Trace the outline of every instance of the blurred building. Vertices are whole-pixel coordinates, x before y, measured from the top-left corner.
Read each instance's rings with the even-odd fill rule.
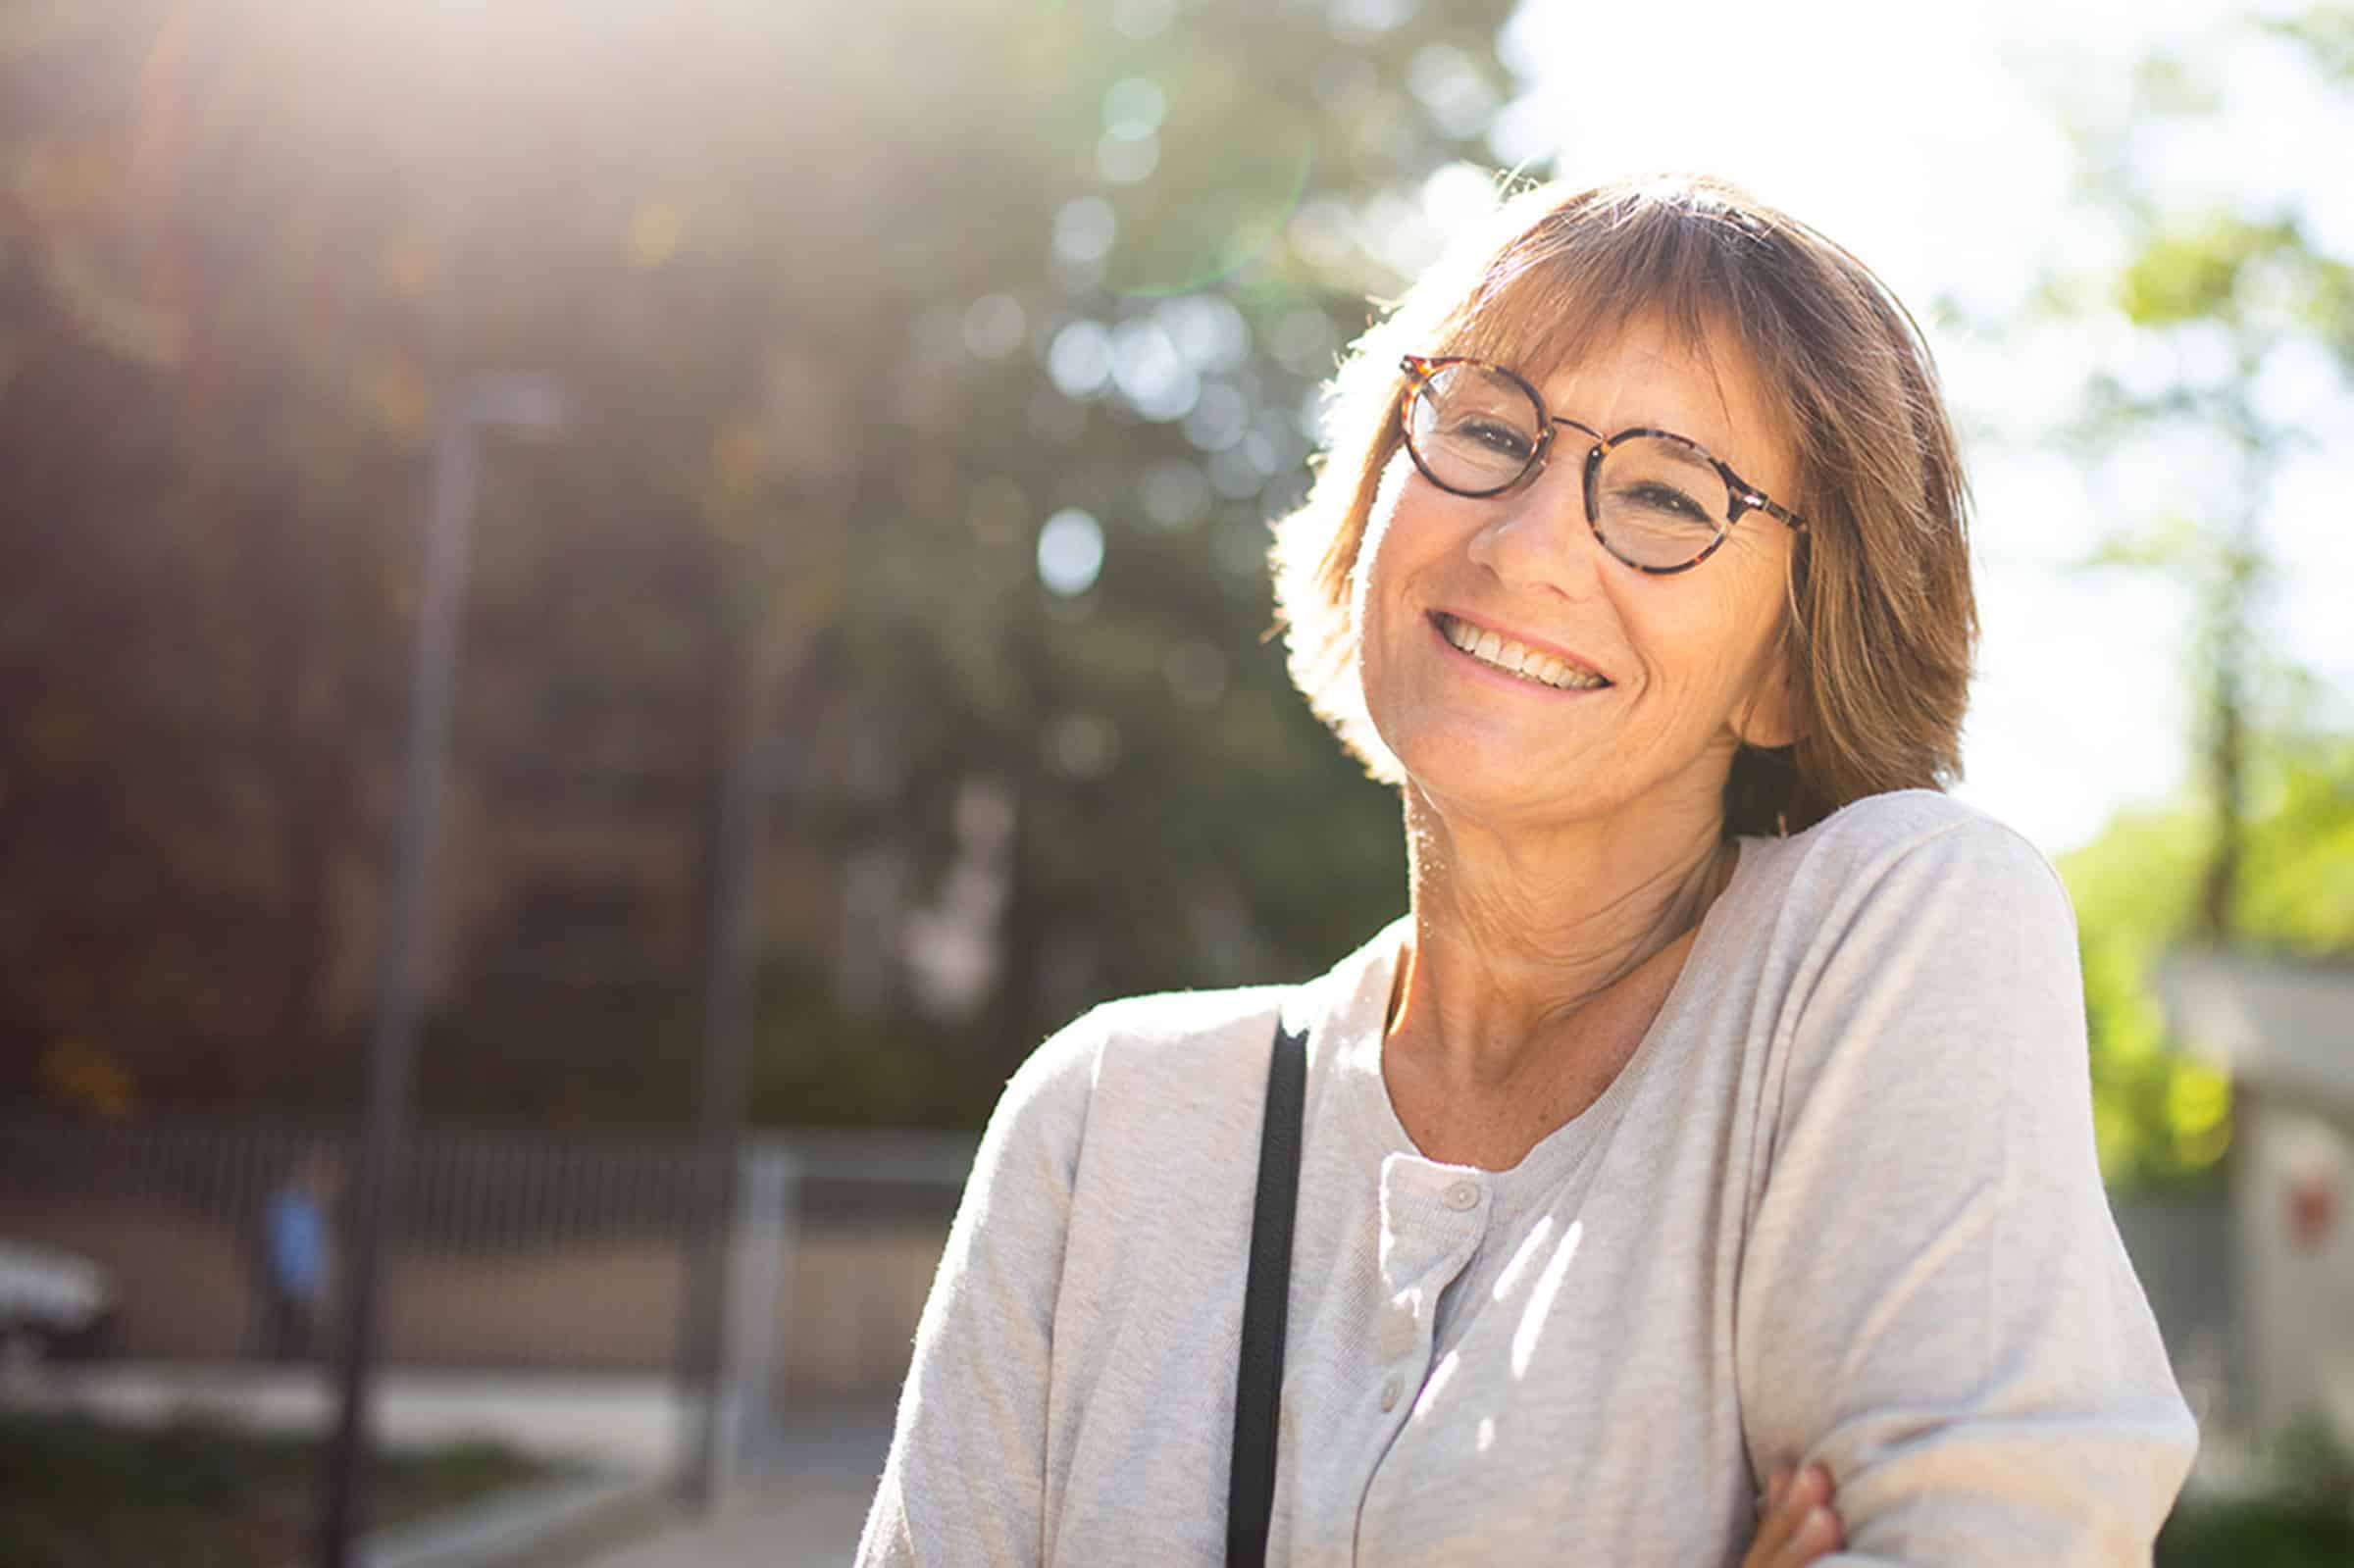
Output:
[[[2230,1073],[2236,1122],[2232,1159],[2235,1318],[2245,1418],[2259,1432],[2274,1432],[2302,1414],[2318,1413],[2354,1442],[2354,966],[2214,954],[2178,955],[2161,979],[2175,1031]]]
[[[676,697],[693,683],[649,681],[629,666],[644,653],[635,645],[611,657],[612,670],[583,670],[575,649],[471,652],[460,676],[460,718],[444,804],[438,907],[422,981],[429,1007],[449,1007],[487,997],[542,995],[627,1007],[651,997],[699,999],[711,885],[712,840],[728,725],[710,704],[682,705]],[[896,933],[908,913],[903,878],[877,878],[857,836],[812,849],[805,835],[765,834],[758,906],[769,946],[829,954],[844,925]],[[370,1015],[388,891],[372,844],[353,843],[337,876],[317,1027],[348,1031]],[[795,736],[793,756],[769,772],[768,814],[797,807],[855,817],[864,802],[890,800],[898,783],[882,736],[820,724]],[[398,758],[384,757],[367,792],[388,818],[399,783]],[[843,988],[896,988],[901,977],[861,972],[837,977]],[[600,680],[592,702],[568,702],[563,687]],[[776,733],[805,729],[807,716],[775,715]],[[855,944],[862,953],[890,952],[894,940]]]

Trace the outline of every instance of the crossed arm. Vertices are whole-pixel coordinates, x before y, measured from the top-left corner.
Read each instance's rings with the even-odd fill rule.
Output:
[[[1770,1121],[1770,1165],[1750,1220],[1737,1310],[1737,1372],[1752,1461],[1762,1476],[1777,1464],[1819,1460],[1833,1474],[1848,1548],[1824,1563],[2143,1564],[2191,1461],[2197,1436],[2106,1203],[2093,1143],[2081,987],[2067,897],[2041,857],[2006,830],[1979,819],[1911,848],[1831,914],[1838,926],[1784,1006],[1780,1084],[1769,1085],[1761,1115]]]

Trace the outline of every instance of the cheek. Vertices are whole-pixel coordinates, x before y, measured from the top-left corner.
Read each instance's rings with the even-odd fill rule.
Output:
[[[1646,661],[1663,692],[1676,700],[1694,722],[1715,722],[1725,710],[1747,700],[1773,672],[1781,623],[1780,601],[1760,591],[1693,593],[1687,599],[1650,595],[1622,607],[1622,614],[1647,653]]]
[[[1403,453],[1387,466],[1374,493],[1352,574],[1352,609],[1361,611],[1377,576],[1386,575],[1387,561],[1398,531],[1397,523],[1411,471]]]
[[[1784,728],[1787,709],[1787,657],[1784,645],[1785,613],[1776,585],[1776,595],[1761,605],[1751,605],[1740,638],[1727,653],[1724,679],[1729,686],[1733,719],[1744,735],[1776,733]]]
[[[1407,491],[1413,472],[1403,452],[1388,467],[1376,490],[1351,575],[1350,609],[1353,627],[1357,631],[1358,657],[1361,665],[1368,644],[1388,632],[1386,608],[1406,576],[1412,572],[1416,546],[1428,530],[1416,524]]]

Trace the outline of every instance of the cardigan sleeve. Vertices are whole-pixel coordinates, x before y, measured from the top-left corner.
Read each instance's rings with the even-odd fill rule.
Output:
[[[2072,911],[2055,874],[2030,844],[1974,814],[1891,848],[1805,917],[1818,922],[1777,1023],[1761,1112],[1772,1145],[1743,1258],[1737,1300],[1737,1375],[1750,1458],[1761,1476],[1780,1462],[1823,1461],[1832,1473],[1848,1548],[1824,1564],[2143,1564],[2191,1462],[2197,1435],[2105,1199],[2092,1136],[2084,1015]]]
[[[1083,1019],[1044,1044],[1010,1080],[982,1139],[919,1326],[886,1464],[855,1559],[858,1568],[914,1568],[918,1565],[1023,1565],[1042,1561],[1049,1346],[1079,1144],[1083,1134],[1095,1055],[1094,1032]]]

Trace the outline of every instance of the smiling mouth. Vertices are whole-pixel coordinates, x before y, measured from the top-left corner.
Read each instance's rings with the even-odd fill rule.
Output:
[[[1612,683],[1606,678],[1546,651],[1529,649],[1520,643],[1443,612],[1432,612],[1431,621],[1453,646],[1485,665],[1536,684],[1566,690],[1589,690],[1607,687]]]

